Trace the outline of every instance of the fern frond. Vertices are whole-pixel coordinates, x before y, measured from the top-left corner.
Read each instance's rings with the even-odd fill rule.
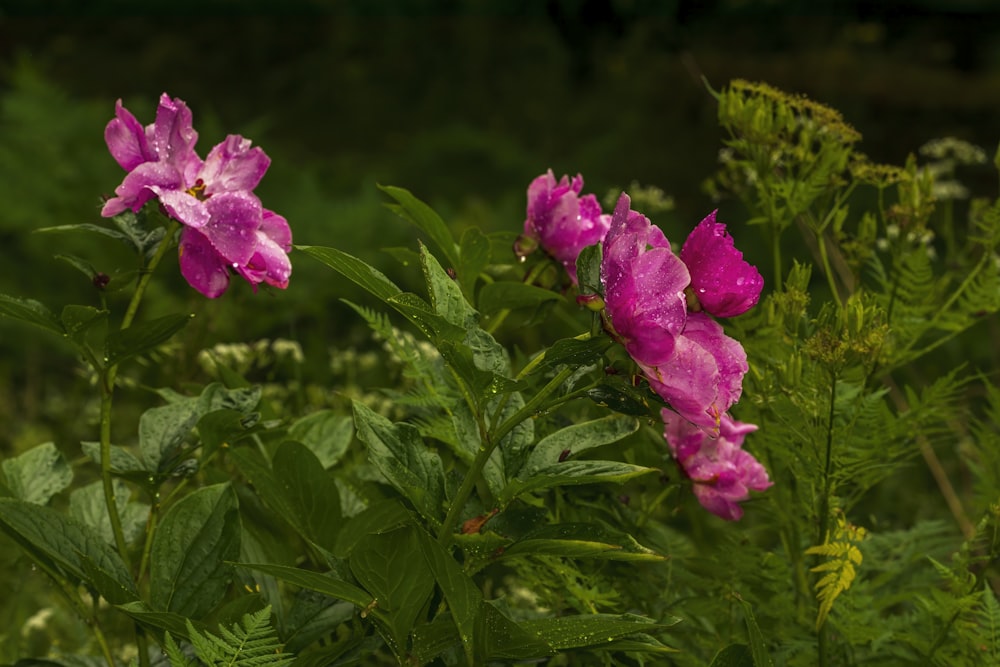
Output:
[[[822,626],[833,607],[834,602],[839,595],[850,588],[857,574],[856,566],[860,566],[863,558],[857,544],[864,539],[866,532],[864,528],[848,524],[841,514],[837,519],[837,525],[832,536],[825,544],[812,547],[805,550],[805,554],[824,556],[832,559],[811,569],[812,572],[828,572],[816,584],[819,607],[816,624],[817,631]]]
[[[283,652],[275,630],[270,624],[271,607],[267,606],[256,613],[243,615],[240,623],[236,624],[230,629],[220,625],[219,631],[222,637],[206,632],[201,634],[188,621],[188,628],[193,646],[199,659],[211,667],[283,667],[292,663],[294,656]]]
[[[189,660],[169,632],[166,632],[164,639],[164,651],[171,667],[195,667],[196,662]]]

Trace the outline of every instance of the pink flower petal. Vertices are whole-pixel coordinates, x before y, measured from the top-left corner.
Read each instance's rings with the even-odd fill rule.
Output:
[[[192,228],[184,228],[181,233],[179,248],[179,261],[181,273],[192,287],[208,298],[217,298],[225,292],[229,284],[229,270],[225,261],[201,232]]]
[[[691,289],[705,311],[717,317],[731,317],[744,313],[758,302],[764,282],[756,268],[744,260],[742,252],[736,249],[732,237],[727,233],[725,224],[716,223],[716,212],[712,211],[691,233],[679,254],[691,273]]]
[[[150,148],[147,142],[144,129],[132,113],[125,109],[120,99],[116,101],[115,116],[107,125],[105,131],[105,140],[111,154],[125,171],[131,171],[139,165],[148,161],[155,160],[155,155]]]
[[[206,196],[222,192],[251,191],[256,187],[269,167],[270,160],[261,148],[255,147],[251,148],[251,141],[237,135],[230,135],[212,149],[198,174],[198,178],[202,179],[206,187]]]
[[[262,207],[255,195],[241,190],[240,192],[225,192],[214,195],[204,202],[212,219],[200,230],[221,256],[235,267],[245,265],[254,254],[257,244],[257,231],[262,223]]]
[[[715,436],[691,423],[678,414],[665,408],[662,412],[665,427],[664,436],[676,460],[693,483],[693,492],[704,508],[726,520],[739,520],[744,512],[738,503],[748,499],[750,490],[763,491],[772,485],[765,468],[749,453],[741,449],[743,435],[756,429],[755,425],[736,422],[726,415],[722,421],[726,426],[721,430],[738,434],[737,439],[731,440],[724,435]]]
[[[576,259],[583,248],[600,242],[605,236],[610,225],[610,216],[602,214],[599,203],[594,195],[579,196],[583,186],[582,176],[578,175],[571,181],[567,175],[557,181],[550,170],[532,181],[528,188],[527,216],[524,225],[524,235],[536,240],[547,253],[563,265],[575,285],[577,281],[576,270]]]

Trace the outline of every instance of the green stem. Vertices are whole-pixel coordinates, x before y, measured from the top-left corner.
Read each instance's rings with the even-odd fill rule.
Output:
[[[821,501],[820,526],[818,544],[826,544],[829,520],[830,502],[830,496],[832,489],[832,455],[837,377],[836,373],[831,373],[831,385],[824,472],[824,489]],[[825,667],[827,663],[827,624],[823,622],[818,631],[818,643],[819,663],[820,667]]]
[[[841,297],[829,259],[825,236],[822,232],[817,232],[816,237],[822,265],[832,295],[839,307],[843,307],[843,301]]]
[[[111,420],[114,390],[118,368],[117,363],[112,363],[103,370],[100,385],[101,394],[100,413],[100,471],[104,497],[116,547],[127,569],[131,570],[131,561],[119,513],[111,468]],[[173,244],[173,239],[181,224],[171,221],[154,255],[146,266],[142,267],[137,285],[123,317],[120,329],[124,330],[131,326],[138,311],[139,305],[156,268]],[[136,640],[140,667],[149,667],[147,640],[142,629],[136,625]],[[95,618],[93,626],[95,636],[109,664],[115,666],[106,640]],[[144,549],[143,562],[147,558]]]
[[[575,370],[571,367],[567,367],[560,371],[556,376],[519,410],[499,426],[493,434],[487,433],[477,454],[464,478],[438,534],[438,541],[445,547],[449,546],[453,538],[453,533],[461,512],[473,489],[481,477],[482,471],[498,445],[511,430],[534,413],[548,395],[555,391]]]
[[[504,308],[497,313],[489,324],[484,328],[487,333],[493,334],[505,320],[512,311],[508,308]],[[546,269],[551,263],[547,260],[535,264],[524,279],[523,283],[527,285],[533,285],[535,281],[545,268]]]
[[[111,418],[115,381],[117,376],[118,364],[109,364],[104,371],[101,385],[100,428],[100,465],[102,484],[109,518],[117,549],[127,567],[131,570],[131,562],[118,511],[111,469]],[[178,222],[172,220],[151,261],[140,271],[141,275],[121,323],[121,330],[127,329],[135,318],[140,303],[154,271],[172,244],[175,233],[180,226]]]

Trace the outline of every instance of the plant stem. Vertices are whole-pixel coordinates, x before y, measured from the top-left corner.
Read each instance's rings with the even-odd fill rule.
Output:
[[[566,367],[561,371],[519,410],[499,426],[493,434],[487,433],[477,454],[465,476],[438,534],[438,540],[445,548],[450,545],[459,516],[474,487],[481,477],[483,469],[498,445],[511,430],[535,412],[548,396],[564,383],[575,370],[571,367]]]
[[[117,549],[127,568],[131,570],[131,562],[119,515],[111,470],[111,417],[114,387],[118,369],[117,363],[112,363],[104,369],[101,385],[100,430],[100,464],[102,484],[109,517]],[[122,320],[120,330],[127,329],[133,321],[145,291],[151,279],[153,272],[172,244],[173,237],[180,225],[177,221],[172,221],[151,260],[140,272],[140,277]]]
[[[821,503],[819,538],[817,544],[824,544],[827,539],[830,505],[830,496],[832,489],[832,453],[837,377],[836,372],[831,372],[831,385],[824,472],[824,488]],[[824,667],[827,663],[827,632],[825,621],[818,631],[818,640],[819,666]]]

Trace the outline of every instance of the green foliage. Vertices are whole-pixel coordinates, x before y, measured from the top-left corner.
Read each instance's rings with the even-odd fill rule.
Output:
[[[826,556],[829,560],[810,569],[811,572],[820,572],[825,573],[815,585],[819,602],[819,608],[816,623],[817,630],[822,626],[833,607],[834,602],[840,594],[848,590],[856,577],[856,568],[862,564],[863,555],[857,545],[865,536],[865,529],[847,524],[842,517],[838,517],[837,524],[832,533],[824,544],[808,548],[803,552],[808,555]]]
[[[257,612],[243,616],[240,623],[234,624],[231,629],[219,626],[219,636],[209,632],[200,632],[189,623],[189,639],[200,662],[193,663],[187,659],[168,632],[165,638],[165,648],[171,667],[188,667],[193,664],[203,664],[213,667],[258,667],[264,665],[281,667],[292,664],[295,656],[283,652],[275,630],[270,624],[271,608],[265,607]]]
[[[135,646],[143,667],[162,649],[171,666],[289,664],[477,665],[534,662],[547,664],[796,665],[832,664],[975,665],[1000,656],[1000,607],[994,590],[1000,542],[1000,390],[995,386],[996,352],[980,340],[1000,308],[1000,202],[977,200],[960,210],[959,167],[984,163],[981,153],[951,141],[933,143],[903,165],[875,165],[856,150],[861,138],[835,110],[764,85],[737,81],[716,95],[726,144],[720,171],[707,183],[711,195],[738,198],[748,209],[748,226],[729,223],[738,244],[759,231],[767,246],[768,288],[758,308],[724,325],[746,350],[749,367],[733,417],[758,426],[744,446],[765,464],[774,486],[744,503],[744,521],[723,524],[694,502],[698,485],[679,470],[663,442],[662,400],[637,378],[633,362],[602,330],[601,246],[584,249],[577,262],[580,285],[556,292],[545,261],[521,264],[510,250],[517,228],[492,234],[448,220],[406,189],[382,186],[390,211],[412,223],[422,240],[390,250],[396,268],[320,244],[296,247],[345,300],[342,312],[367,327],[347,326],[332,343],[330,381],[318,383],[320,363],[296,341],[248,340],[227,346],[210,341],[223,302],[199,306],[205,316],[138,309],[153,271],[175,240],[150,208],[100,225],[55,219],[45,238],[73,236],[124,247],[134,262],[91,295],[93,304],[50,305],[27,297],[0,296],[0,314],[45,331],[78,355],[94,394],[83,440],[40,437],[2,462],[0,528],[94,638],[78,650],[115,665]],[[662,191],[646,187],[634,199],[654,215],[670,206]],[[100,276],[94,259],[71,254],[62,259],[91,282]],[[331,308],[318,294],[308,308]],[[167,385],[146,382],[155,371]]]

